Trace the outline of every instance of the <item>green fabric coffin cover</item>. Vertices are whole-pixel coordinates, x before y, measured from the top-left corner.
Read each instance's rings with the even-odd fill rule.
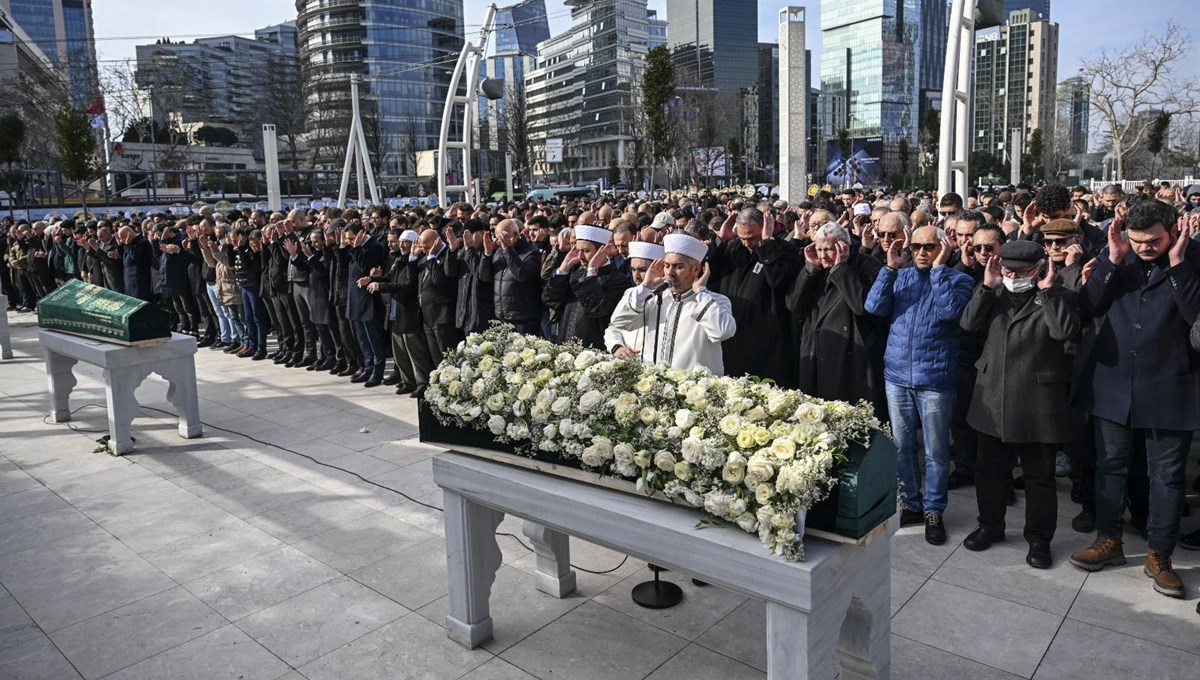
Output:
[[[131,344],[144,341],[171,337],[169,313],[156,305],[104,288],[78,280],[69,280],[38,302],[38,324],[40,328],[106,340],[120,344]]]

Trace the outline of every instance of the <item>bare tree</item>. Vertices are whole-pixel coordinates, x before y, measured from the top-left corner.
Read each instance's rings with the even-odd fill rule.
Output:
[[[528,105],[524,85],[510,82],[503,100],[504,107],[501,128],[501,149],[512,156],[513,168],[522,184],[530,180],[534,152],[530,131]]]
[[[249,132],[260,124],[274,124],[278,137],[287,143],[291,165],[294,170],[299,168],[299,139],[304,134],[305,118],[305,95],[298,60],[280,54],[270,56],[267,61],[264,85],[255,120],[247,121],[245,132]]]
[[[1117,180],[1124,180],[1126,153],[1144,143],[1149,128],[1139,113],[1154,109],[1179,114],[1195,112],[1200,108],[1200,87],[1189,78],[1180,76],[1187,72],[1180,68],[1191,53],[1190,33],[1174,22],[1169,22],[1162,35],[1146,35],[1139,42],[1119,50],[1106,50],[1081,68],[1080,74],[1090,85],[1092,107],[1097,113],[1111,143]]]

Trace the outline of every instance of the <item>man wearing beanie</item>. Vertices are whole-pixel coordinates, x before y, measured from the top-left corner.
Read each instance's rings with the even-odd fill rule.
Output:
[[[1029,546],[1026,561],[1032,568],[1047,569],[1051,566],[1050,546],[1057,520],[1057,499],[1055,481],[1055,454],[1061,444],[1071,439],[1069,416],[1070,363],[1066,345],[1077,338],[1081,327],[1074,294],[1055,282],[1055,273],[1042,247],[1031,240],[1008,241],[987,264],[982,284],[976,288],[960,322],[965,331],[986,334],[967,422],[978,434],[975,480],[979,525],[962,543],[968,550],[981,551],[1005,539],[1006,499],[1012,467],[1019,458],[1023,470],[1027,500],[1024,536]]]
[[[613,315],[612,326],[626,334],[643,331],[643,345],[640,349],[626,348],[625,356],[639,356],[648,363],[666,364],[686,371],[703,365],[715,375],[724,375],[722,342],[734,336],[736,327],[729,298],[706,289],[711,269],[704,261],[709,249],[704,242],[682,233],[671,233],[664,238],[665,258],[653,262],[640,285],[624,296]]]

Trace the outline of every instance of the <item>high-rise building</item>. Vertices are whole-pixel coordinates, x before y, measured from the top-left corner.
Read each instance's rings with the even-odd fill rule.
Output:
[[[677,85],[686,88],[714,88],[719,91],[735,93],[758,82],[757,55],[748,46],[757,45],[757,32],[758,0],[667,0],[667,20],[669,24],[667,43],[671,51]]]
[[[659,19],[657,10],[648,10],[647,29],[647,46],[648,50],[667,44],[667,38],[668,22],[664,19]]]
[[[1004,14],[1006,18],[1013,12],[1026,9],[1031,10],[1035,13],[1032,17],[1050,20],[1050,10],[1051,0],[1005,0],[1004,5]]]
[[[1055,130],[1059,24],[1041,19],[1030,9],[1014,11],[998,32],[981,33],[977,38],[975,49],[975,74],[974,119],[972,127],[972,150],[989,153],[999,159],[1007,159],[1014,130],[1018,130],[1021,139],[1027,142],[1034,129],[1041,129],[1045,145],[1049,145]]]
[[[342,166],[349,133],[351,76],[358,76],[365,135],[375,168],[384,176],[416,176],[416,152],[436,148],[451,72],[464,42],[463,0],[296,0],[301,71],[307,102],[306,142],[316,166],[330,168]]]
[[[1063,142],[1065,152],[1074,155],[1088,153],[1090,97],[1090,85],[1084,78],[1076,76],[1060,82],[1057,87],[1057,135]]]
[[[821,128],[829,139],[836,138],[839,130],[846,129],[852,139],[882,138],[885,169],[895,168],[900,140],[915,146],[921,115],[921,90],[940,88],[948,26],[945,3],[938,0],[822,0],[820,18],[823,37],[821,64]]]
[[[72,106],[89,107],[99,94],[99,84],[92,17],[91,0],[0,0],[0,9],[7,7],[8,14],[39,47],[46,57],[64,71],[67,76]]]
[[[565,0],[571,11],[571,27],[566,31],[538,45],[536,65],[525,77],[530,134],[536,159],[535,174],[541,180],[570,181],[594,180],[607,176],[611,162],[623,169],[631,166],[636,102],[633,94],[640,86],[647,49],[647,0]]]
[[[36,40],[9,14],[6,0],[0,0],[0,93],[0,113],[17,112],[25,122],[27,131],[21,154],[27,167],[53,167],[56,160],[54,113],[59,107],[68,103],[69,97],[66,76],[56,61],[43,52]]]
[[[538,44],[548,39],[550,34],[544,0],[526,0],[518,4],[498,9],[495,19],[495,53],[480,63],[480,78],[501,78],[505,83],[505,96],[497,100],[490,100],[481,93],[478,98],[476,113],[476,143],[481,152],[474,170],[482,177],[502,173],[505,167],[503,156],[507,148],[506,109],[509,99],[517,99],[517,105],[521,105],[524,94],[524,80],[526,72],[532,69],[535,62]]]
[[[259,137],[261,123],[266,122],[282,123],[265,114],[264,98],[277,96],[278,92],[264,92],[264,82],[299,88],[297,53],[297,30],[293,21],[256,30],[254,39],[238,36],[221,36],[201,38],[189,43],[175,43],[161,40],[157,43],[137,46],[135,82],[148,95],[152,118],[160,125],[169,124],[187,135],[205,126],[223,127],[233,131],[242,145],[253,145]]]

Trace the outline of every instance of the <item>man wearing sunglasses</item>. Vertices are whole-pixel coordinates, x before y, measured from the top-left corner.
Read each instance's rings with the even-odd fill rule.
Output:
[[[924,227],[913,231],[908,243],[915,266],[902,269],[904,242],[893,241],[887,252],[887,266],[879,272],[866,301],[866,312],[892,321],[884,358],[885,390],[893,433],[898,449],[898,470],[904,486],[901,525],[913,525],[924,520],[926,541],[937,546],[947,540],[942,518],[946,505],[950,458],[949,433],[957,385],[959,342],[959,319],[972,294],[974,283],[971,277],[945,266],[955,243],[940,228]],[[918,426],[924,431],[925,471],[919,469],[916,440]]]
[[[951,192],[943,196],[938,203],[938,225],[944,225],[947,219],[957,215],[963,211],[963,198],[956,193]]]
[[[986,335],[968,418],[969,425],[979,433],[975,483],[979,525],[962,543],[968,550],[981,551],[1005,539],[1005,507],[1013,466],[1019,457],[1025,478],[1026,504],[1024,536],[1029,545],[1026,562],[1035,569],[1048,569],[1051,565],[1050,545],[1057,522],[1057,494],[1055,486],[1055,451],[1072,436],[1068,416],[1070,368],[1066,343],[1076,340],[1081,328],[1074,293],[1056,284],[1054,271],[1038,244],[1020,240],[1006,243],[986,266],[982,285],[978,286],[962,318],[962,329]]]

